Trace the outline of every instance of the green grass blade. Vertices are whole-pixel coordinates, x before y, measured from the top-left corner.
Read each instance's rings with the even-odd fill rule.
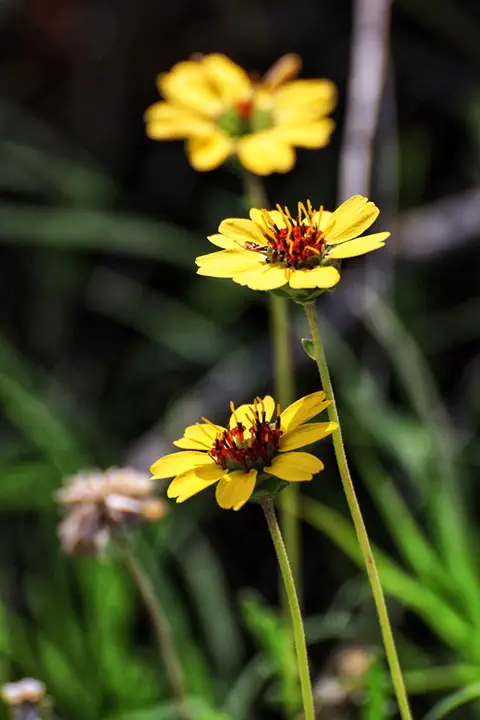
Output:
[[[480,698],[480,682],[476,682],[442,699],[424,716],[424,720],[441,720],[453,711],[471,702]]]

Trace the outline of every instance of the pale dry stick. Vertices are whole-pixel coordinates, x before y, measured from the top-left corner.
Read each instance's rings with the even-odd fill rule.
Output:
[[[389,48],[389,25],[391,0],[354,0],[350,62],[345,125],[339,167],[338,200],[343,201],[354,195],[370,196],[374,144],[387,75]],[[392,269],[392,257],[385,253],[382,257],[367,259],[364,265],[364,284],[368,287],[372,286],[384,294],[391,288],[393,278]],[[386,382],[385,368],[379,365],[379,359],[376,352],[366,346],[363,360],[369,365],[375,367],[379,382]]]
[[[388,60],[388,41],[390,10],[390,0],[355,0],[353,22],[349,77],[347,93],[346,116],[339,170],[338,199],[342,201],[355,194],[368,195],[371,181],[373,146],[378,121],[382,92],[384,87]]]

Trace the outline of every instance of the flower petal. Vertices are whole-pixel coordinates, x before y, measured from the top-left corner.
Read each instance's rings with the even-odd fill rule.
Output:
[[[146,131],[148,136],[154,140],[175,139],[184,139],[194,135],[210,135],[215,129],[215,125],[209,120],[183,107],[178,106],[168,102],[157,102],[147,109],[144,116],[146,123]]]
[[[258,175],[268,175],[274,172],[288,172],[294,167],[296,158],[294,149],[280,137],[276,133],[275,129],[253,133],[239,139],[237,153],[240,161],[245,168],[251,172]]]
[[[252,242],[260,246],[264,246],[267,243],[265,237],[262,231],[254,221],[243,218],[232,218],[222,221],[219,227],[219,233],[220,233],[244,245],[247,242]]]
[[[332,229],[327,232],[327,241],[329,244],[333,243],[344,242],[358,236],[374,223],[379,214],[379,210],[376,205],[367,198],[360,195],[356,195],[347,200],[335,210],[330,220],[335,222]]]
[[[207,238],[211,243],[218,247],[225,249],[231,249],[236,250],[243,249],[243,246],[231,238],[219,233],[217,233],[212,235]]]
[[[256,208],[252,208],[250,211],[250,217],[264,232],[267,226],[262,211]],[[268,210],[268,215],[273,223],[280,229],[286,227],[284,220],[281,214],[278,210]]]
[[[309,423],[295,428],[286,432],[280,437],[279,452],[285,452],[314,443],[322,439],[337,429],[338,425],[333,422],[325,422],[323,423]]]
[[[215,483],[225,474],[225,470],[216,465],[212,468],[203,468],[201,469],[209,471],[202,475],[198,472],[200,468],[196,468],[178,475],[170,484],[167,490],[167,496],[170,498],[176,498],[178,502],[182,502]]]
[[[274,113],[276,121],[280,123],[307,121],[318,119],[330,113],[336,105],[336,89],[334,83],[328,80],[320,79],[303,79],[293,81],[282,86],[274,94],[275,109]]]
[[[224,109],[224,104],[219,94],[215,92],[207,76],[202,63],[198,61],[184,61],[175,65],[171,71],[159,76],[157,82],[160,92],[166,100],[191,109],[208,117],[214,117]]]
[[[279,58],[269,69],[262,79],[262,86],[272,92],[282,85],[298,76],[301,69],[302,63],[301,58],[296,54],[292,53],[288,53]]]
[[[202,63],[208,77],[218,94],[226,105],[233,104],[244,99],[248,99],[252,92],[252,84],[246,72],[229,58],[222,54],[216,53],[205,55],[202,59]]]
[[[314,417],[324,410],[331,402],[325,399],[326,395],[324,391],[319,391],[301,398],[286,408],[281,414],[281,429],[285,432],[294,428],[306,422]]]
[[[375,234],[364,236],[342,243],[336,244],[328,254],[328,258],[343,259],[358,256],[380,248],[385,245],[385,241],[390,235],[389,231]]]
[[[262,264],[258,267],[252,268],[236,274],[232,276],[233,281],[241,285],[246,286],[253,290],[261,290],[266,291],[275,289],[283,286],[288,283],[289,276],[291,271],[283,266],[270,264]]]
[[[324,469],[324,464],[317,458],[309,453],[301,452],[294,452],[283,455],[277,455],[273,460],[269,467],[264,468],[264,472],[275,476],[281,479],[292,482],[311,480],[313,475]]]
[[[229,427],[232,428],[239,422],[248,428],[254,415],[255,406],[254,402],[249,404],[241,404],[230,417]],[[272,396],[267,395],[262,398],[259,398],[260,403],[257,402],[257,407],[260,411],[262,405],[265,412],[265,421],[270,422],[275,410],[275,402]]]
[[[313,221],[320,230],[324,231],[328,226],[332,224],[330,220],[333,214],[332,212],[328,211],[322,209],[314,213],[313,217]]]
[[[216,498],[220,507],[227,509],[239,510],[250,498],[255,488],[255,484],[257,475],[257,470],[251,470],[247,473],[241,471],[234,471],[223,477],[218,484],[216,490]]]
[[[256,254],[246,251],[224,250],[197,257],[195,261],[199,268],[196,274],[220,278],[229,278],[238,273],[256,268],[257,262]]]
[[[187,142],[186,150],[189,161],[193,168],[198,171],[210,171],[221,165],[234,151],[234,144],[233,140],[223,133],[215,131],[207,136],[194,136],[189,138]]]
[[[202,452],[187,451],[185,452],[180,452],[167,455],[159,459],[151,466],[150,471],[155,479],[160,479],[172,477],[201,465],[214,464],[212,460],[206,453]]]
[[[309,148],[320,148],[326,146],[335,127],[334,121],[330,119],[323,119],[318,121],[294,124],[285,126],[279,126],[276,131],[279,137],[283,139],[285,142],[298,147]]]
[[[207,423],[197,423],[197,424],[187,427],[184,432],[184,436],[178,440],[174,441],[174,445],[181,448],[190,449],[210,450],[218,433],[222,431],[222,427]]]
[[[291,287],[296,289],[315,288],[330,288],[337,284],[340,279],[340,274],[336,268],[328,266],[321,266],[316,268],[303,270],[293,270],[290,276],[289,283]]]

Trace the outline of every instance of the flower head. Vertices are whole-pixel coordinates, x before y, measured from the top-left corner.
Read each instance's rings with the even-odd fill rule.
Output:
[[[378,218],[379,210],[375,204],[364,197],[356,195],[345,202],[332,213],[321,208],[316,211],[308,200],[306,206],[299,202],[297,213],[293,216],[289,210],[278,205],[276,210],[254,209],[250,210],[250,220],[238,218],[227,219],[220,224],[218,233],[209,237],[210,242],[223,250],[197,257],[198,275],[233,279],[236,283],[258,290],[275,290],[288,284],[293,290],[326,289],[335,286],[340,279],[339,260],[364,254],[382,247],[391,233],[385,232],[359,236]]]
[[[59,528],[60,541],[64,552],[71,554],[98,554],[106,547],[112,526],[130,524],[144,520],[159,520],[168,512],[168,505],[161,499],[153,496],[154,484],[149,476],[129,468],[111,468],[105,471],[96,470],[80,473],[66,480],[65,487],[58,492],[57,498],[66,508],[66,515]]]
[[[335,106],[336,93],[334,84],[326,79],[295,80],[301,66],[297,55],[286,55],[278,61],[262,79],[252,77],[222,53],[204,55],[176,64],[170,71],[159,76],[158,81],[159,90],[164,99],[148,108],[145,115],[147,134],[154,140],[187,139],[186,151],[191,164],[197,171],[213,170],[231,156],[237,156],[244,167],[255,174],[263,175],[289,171],[295,164],[295,147],[318,148],[327,145],[335,124],[327,116]]]
[[[317,392],[300,399],[281,412],[271,396],[255,399],[252,404],[241,405],[237,409],[231,402],[231,417],[227,427],[218,426],[203,418],[203,422],[187,427],[182,438],[173,443],[184,451],[171,454],[161,458],[152,465],[151,470],[154,479],[174,477],[166,494],[178,502],[182,502],[217,482],[216,499],[221,508],[238,510],[250,499],[258,483],[271,477],[287,482],[308,481],[324,467],[322,462],[309,452],[296,452],[300,448],[320,440],[335,430],[337,426],[334,422],[307,423],[331,403],[325,399],[325,392]]]
[[[39,704],[44,698],[46,693],[46,689],[44,683],[34,678],[24,678],[20,681],[4,684],[1,688],[0,692],[3,700],[7,705],[19,707],[20,706],[30,706]]]

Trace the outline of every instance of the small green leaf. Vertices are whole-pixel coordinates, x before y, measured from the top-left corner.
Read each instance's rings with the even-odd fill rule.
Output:
[[[315,360],[315,355],[313,341],[311,340],[312,339],[302,338],[301,342],[304,350],[309,357],[314,360]]]

